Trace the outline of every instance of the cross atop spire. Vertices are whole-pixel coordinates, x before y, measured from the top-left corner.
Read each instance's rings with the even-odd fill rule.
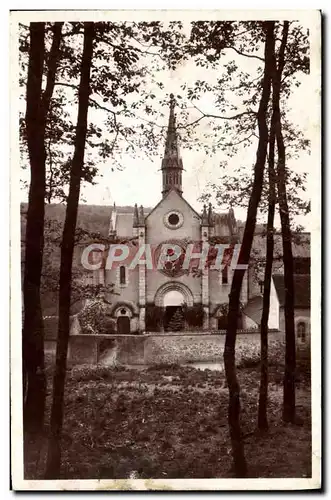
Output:
[[[183,165],[182,160],[179,154],[178,140],[178,136],[176,128],[176,119],[174,111],[175,105],[175,99],[173,94],[170,94],[170,106],[169,119],[166,140],[164,155],[162,162],[163,180],[163,197],[170,189],[175,188],[182,195],[182,175]]]

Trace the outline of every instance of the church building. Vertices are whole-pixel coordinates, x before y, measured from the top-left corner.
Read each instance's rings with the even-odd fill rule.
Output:
[[[112,303],[111,316],[117,319],[118,330],[128,333],[130,331],[146,331],[146,309],[155,306],[163,310],[162,330],[172,330],[172,325],[185,324],[184,318],[180,319],[180,309],[189,308],[201,309],[203,318],[201,328],[205,330],[221,328],[224,322],[233,273],[230,264],[218,269],[205,268],[199,273],[186,272],[179,266],[171,265],[157,269],[141,264],[133,269],[124,264],[110,270],[105,270],[104,277],[105,283],[114,284],[114,291],[109,298]],[[152,209],[147,210],[136,204],[130,213],[123,213],[114,206],[110,218],[109,235],[118,240],[130,240],[136,238],[139,246],[148,244],[157,251],[164,244],[176,244],[185,251],[189,242],[209,242],[218,240],[225,244],[239,240],[238,229],[233,209],[229,209],[227,213],[214,213],[211,207],[204,206],[203,212],[199,213],[186,201],[183,189],[183,164],[179,149],[173,98],[171,98],[169,119],[164,154],[161,167],[162,177],[162,190],[159,203]],[[247,275],[245,274],[241,297],[242,304],[247,303]]]
[[[78,243],[75,252],[73,265],[74,273],[82,284],[101,285],[105,316],[103,334],[171,333],[182,334],[197,332],[206,333],[222,333],[226,330],[229,295],[236,261],[231,253],[237,245],[237,250],[243,237],[244,223],[236,219],[232,206],[226,213],[217,213],[210,207],[204,206],[201,214],[185,200],[185,191],[183,183],[183,164],[179,149],[173,98],[172,97],[164,152],[161,167],[161,179],[160,200],[153,209],[141,205],[129,206],[79,205],[77,226],[88,233],[98,234],[105,243],[100,260],[100,252],[88,251],[89,258],[96,266],[86,267],[83,263],[83,255],[90,243]],[[266,249],[265,226],[257,224],[248,268],[245,272],[241,291],[238,330],[258,332],[262,312],[263,280]],[[292,249],[294,258],[295,310],[295,325],[298,343],[303,345],[310,341],[310,233],[296,233],[293,238]],[[270,300],[269,327],[282,335],[285,330],[284,311],[285,295],[281,232],[274,232],[274,258]],[[46,335],[56,339],[58,307],[57,292],[45,289],[42,295],[42,304]],[[45,204],[45,218],[63,225],[66,207],[61,204]],[[209,247],[207,265],[185,267],[186,258],[201,255],[204,247]],[[115,265],[108,266],[108,259],[116,244],[128,247],[129,258],[113,258]],[[74,296],[72,306],[72,325],[78,324],[73,318],[80,316],[90,299],[77,300]],[[57,276],[59,265],[59,247],[52,244],[51,259],[45,260],[44,266],[53,266],[53,272]],[[225,251],[217,266],[208,260],[214,248],[228,245],[230,252]],[[147,258],[147,252],[132,266],[138,251],[143,248],[150,249],[152,263]],[[22,204],[22,234],[24,234],[26,205]],[[171,255],[171,249],[176,247],[180,254]],[[85,322],[82,318],[78,321],[83,329]],[[162,252],[168,245],[170,254]],[[71,333],[77,333],[76,327],[71,327]],[[94,333],[86,327],[83,333]],[[92,286],[92,297],[96,296]]]

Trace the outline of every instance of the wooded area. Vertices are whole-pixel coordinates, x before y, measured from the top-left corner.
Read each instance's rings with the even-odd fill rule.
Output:
[[[178,127],[184,147],[191,149],[205,148],[210,155],[223,151],[231,159],[242,145],[255,151],[248,173],[231,172],[228,164],[220,164],[220,171],[225,171],[222,183],[209,187],[202,198],[206,200],[213,194],[227,202],[242,203],[247,211],[238,264],[249,264],[257,217],[263,213],[266,217],[266,261],[264,266],[263,308],[260,326],[261,342],[258,405],[254,425],[268,437],[268,387],[269,383],[268,326],[276,214],[280,215],[285,285],[285,348],[283,390],[283,421],[295,425],[298,421],[296,411],[296,360],[292,239],[297,232],[294,215],[309,213],[310,203],[302,198],[307,175],[291,171],[291,157],[309,147],[309,141],[291,121],[287,103],[291,95],[300,84],[298,76],[309,72],[309,47],[307,30],[298,23],[286,21],[197,21],[190,24],[189,31],[183,29],[183,22],[81,22],[35,23],[21,27],[20,38],[21,64],[21,87],[26,99],[25,115],[20,118],[23,163],[30,173],[28,206],[26,220],[24,269],[23,376],[24,431],[26,440],[41,432],[44,425],[48,377],[45,372],[43,316],[41,306],[41,288],[43,284],[43,259],[47,258],[46,245],[49,233],[45,218],[44,203],[64,201],[66,208],[64,227],[60,237],[61,257],[59,273],[55,276],[59,305],[59,319],[55,368],[53,380],[50,425],[45,427],[49,438],[45,479],[61,478],[62,434],[65,416],[65,399],[70,318],[70,308],[73,302],[73,254],[77,239],[84,236],[76,224],[82,184],[93,183],[99,170],[98,159],[111,160],[113,165],[121,164],[123,154],[156,156],[165,127],[159,125],[160,110],[169,100],[168,92],[158,77],[164,71],[175,71],[188,61],[207,70],[216,70],[219,74],[217,81],[199,80],[178,90],[176,104],[183,118]],[[242,422],[246,396],[242,397],[236,365],[236,339],[244,270],[234,271],[229,301],[224,356],[228,405],[228,422],[235,477],[249,477],[249,464],[245,455]],[[215,98],[215,114],[202,109],[203,97],[207,92]],[[250,73],[240,67],[240,60],[252,59],[256,64]],[[96,113],[102,113],[103,122],[95,120]],[[174,329],[181,318],[173,317]],[[100,287],[91,294],[103,293]],[[215,426],[222,425],[215,416]]]

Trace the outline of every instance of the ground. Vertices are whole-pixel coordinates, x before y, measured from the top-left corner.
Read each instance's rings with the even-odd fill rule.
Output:
[[[61,477],[65,479],[79,478],[83,479],[150,478],[225,478],[234,476],[231,467],[231,452],[227,421],[228,392],[222,372],[170,365],[142,369],[76,367],[68,370],[62,448],[62,464]],[[270,428],[267,434],[261,436],[256,429],[259,370],[258,366],[238,368],[238,375],[241,387],[242,415],[242,429],[250,477],[311,477],[310,387],[308,374],[298,375],[297,388],[297,405],[298,423],[284,425],[281,420],[282,400],[282,369],[270,366],[269,403],[268,413]],[[46,453],[46,439],[42,438],[42,452],[38,455],[31,439],[26,440],[25,478],[43,478]],[[48,417],[51,395],[49,386],[48,405]]]

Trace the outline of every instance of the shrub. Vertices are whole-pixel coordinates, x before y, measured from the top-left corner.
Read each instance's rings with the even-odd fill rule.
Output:
[[[269,350],[268,361],[270,366],[283,366],[285,363],[285,344],[283,340],[275,340],[277,341],[273,341],[269,342]]]
[[[181,308],[178,308],[170,320],[168,325],[167,328],[168,331],[179,331],[183,329],[184,320],[184,316],[182,311]]]
[[[260,343],[258,342],[251,343],[246,342],[242,343],[242,344],[238,342],[236,349],[236,362],[238,368],[249,368],[258,366],[260,363]],[[283,340],[275,340],[269,341],[268,360],[268,366],[284,366],[285,357],[285,345]]]
[[[78,314],[78,318],[81,328],[82,334],[105,334],[114,333],[116,330],[115,321],[107,315],[107,306],[102,300],[98,300],[87,304],[82,311]]]
[[[184,318],[188,326],[197,327],[202,327],[203,323],[204,316],[204,312],[202,304],[196,304],[190,307],[184,304],[183,308]]]
[[[153,304],[147,304],[146,309],[145,315],[146,329],[148,331],[160,331],[163,323],[164,312],[162,307],[157,306]]]

